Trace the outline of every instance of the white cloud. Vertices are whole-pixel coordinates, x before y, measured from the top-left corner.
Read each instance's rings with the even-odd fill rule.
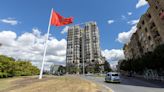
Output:
[[[108,20],[108,24],[111,24],[115,22],[114,20]]]
[[[15,40],[17,36],[15,32],[11,31],[1,31],[0,34],[0,43],[6,46],[14,46],[16,44]]]
[[[6,18],[8,19],[1,19],[0,21],[7,24],[14,25],[18,25],[16,24],[21,23],[16,20],[11,18]]]
[[[24,33],[19,36],[17,36],[15,32],[11,31],[6,31],[4,30],[0,31],[0,43],[2,43],[2,46],[0,48],[0,54],[1,54],[13,57],[16,59],[28,60],[33,61],[31,62],[39,67],[41,66],[43,51],[46,34],[42,35],[41,36],[41,32],[36,28],[34,28],[32,33],[28,32]],[[46,59],[46,64],[54,64],[52,63],[59,64],[65,64],[66,46],[66,40],[64,39],[59,40],[54,38],[55,37],[50,36],[51,39],[48,40],[48,45]],[[47,67],[45,68],[48,69]],[[46,65],[48,66],[50,65]]]
[[[127,22],[128,24],[133,25],[130,30],[131,31],[126,32],[122,32],[118,34],[118,36],[116,40],[120,42],[121,43],[125,44],[129,42],[131,37],[133,34],[134,33],[136,32],[137,28],[137,26],[136,28],[138,21],[139,23],[139,19],[135,19],[137,20],[132,20]]]
[[[133,20],[126,22],[131,25],[136,25],[139,21],[139,19],[135,20]]]
[[[62,29],[61,34],[67,33],[68,31],[69,26],[65,26],[63,30]]]
[[[110,50],[106,49],[107,50],[102,50],[102,55],[106,57],[107,61],[108,60],[112,67],[116,66],[118,61],[124,59],[124,57],[125,59],[124,54],[122,49],[114,49]]]
[[[41,33],[38,28],[33,28],[32,30],[34,35],[37,37],[38,37],[42,34]]]
[[[125,15],[121,15],[121,19],[124,20],[128,19],[127,18]]]
[[[118,36],[117,41],[119,41],[121,43],[125,44],[129,42],[131,37],[133,33],[135,33],[137,29],[136,25],[135,25],[129,30],[131,31],[119,33]]]
[[[145,0],[138,0],[138,3],[136,4],[136,8],[139,8],[143,6],[147,5],[147,1]]]
[[[134,13],[131,12],[126,13],[130,16]]]
[[[18,37],[17,42],[20,44],[18,45],[24,46],[28,44],[29,45],[33,45],[34,43],[34,38],[35,38],[34,34],[29,33],[26,33],[22,34],[22,35]]]

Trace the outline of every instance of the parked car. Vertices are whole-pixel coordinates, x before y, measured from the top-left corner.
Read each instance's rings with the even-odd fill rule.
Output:
[[[105,79],[106,82],[111,82],[120,83],[120,74],[116,72],[110,72],[106,74]]]

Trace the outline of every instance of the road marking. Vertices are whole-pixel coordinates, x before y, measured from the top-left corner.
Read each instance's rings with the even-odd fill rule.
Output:
[[[102,84],[104,87],[112,92],[116,92],[107,86],[103,84]]]

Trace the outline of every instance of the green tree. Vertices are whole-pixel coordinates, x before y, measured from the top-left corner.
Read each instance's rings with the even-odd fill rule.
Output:
[[[108,61],[105,61],[104,66],[104,72],[111,72],[112,70]]]
[[[96,63],[94,67],[94,73],[100,73],[101,69],[100,67],[102,66],[98,63]]]
[[[15,63],[15,60],[13,58],[2,55],[0,55],[0,77],[6,77],[21,76],[27,76],[39,74],[39,69],[31,64],[29,61],[16,61]]]
[[[62,74],[65,74],[66,72],[66,67],[65,67],[61,65],[60,65],[58,69],[58,72]]]
[[[156,70],[160,72],[164,70],[164,60],[163,62],[164,58],[164,44],[157,46],[156,49],[152,52],[148,52],[143,55],[142,56],[141,58],[128,60],[123,60],[123,61],[120,66],[120,69],[126,71],[134,71],[140,74],[141,74],[145,71],[143,70],[150,69]]]

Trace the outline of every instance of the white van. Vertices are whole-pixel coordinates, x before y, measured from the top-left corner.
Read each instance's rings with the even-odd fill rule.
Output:
[[[105,79],[106,82],[115,82],[120,83],[120,78],[119,73],[115,72],[110,72],[106,74]]]

